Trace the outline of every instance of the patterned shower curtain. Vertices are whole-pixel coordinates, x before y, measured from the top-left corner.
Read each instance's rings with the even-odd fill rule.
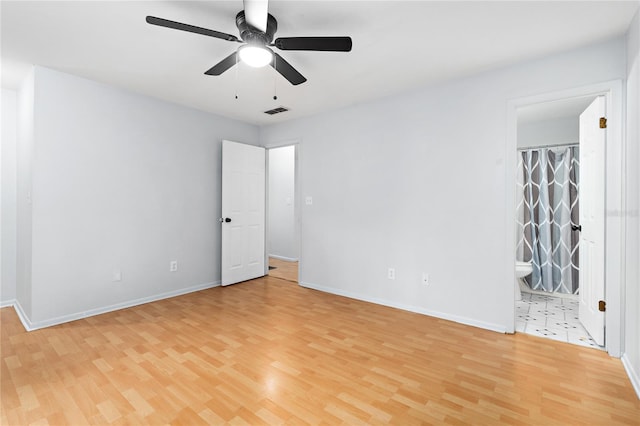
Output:
[[[579,256],[578,258],[579,232],[571,229],[571,225],[578,225],[579,219],[578,194],[579,180],[579,146],[544,148],[526,150],[519,153],[518,178],[518,231],[517,260],[532,261],[533,273],[524,279],[533,290],[574,294],[578,293]]]

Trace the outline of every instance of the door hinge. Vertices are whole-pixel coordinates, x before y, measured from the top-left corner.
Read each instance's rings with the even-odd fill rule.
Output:
[[[607,128],[607,119],[604,117],[600,117],[599,122],[599,127],[603,129],[606,128]]]
[[[606,302],[602,300],[601,299],[598,303],[598,308],[600,312],[605,312],[606,310]]]

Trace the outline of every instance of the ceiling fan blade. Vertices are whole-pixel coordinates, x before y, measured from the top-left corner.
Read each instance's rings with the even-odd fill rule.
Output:
[[[308,80],[303,76],[285,60],[281,56],[275,52],[273,52],[274,56],[274,60],[271,62],[271,66],[276,69],[279,73],[293,85],[298,85]]]
[[[217,76],[221,74],[229,69],[237,63],[237,51],[236,51],[205,72],[206,75],[213,75]]]
[[[319,51],[326,51],[349,52],[352,48],[352,39],[349,37],[287,37],[276,39],[273,45],[281,50],[296,50]]]
[[[244,10],[246,22],[251,26],[263,32],[266,32],[267,26],[268,4],[268,0],[243,0]]]
[[[191,25],[169,20],[152,16],[146,16],[146,22],[153,25],[195,33],[225,40],[235,42],[239,42],[239,39],[235,36],[213,30],[203,28]]]

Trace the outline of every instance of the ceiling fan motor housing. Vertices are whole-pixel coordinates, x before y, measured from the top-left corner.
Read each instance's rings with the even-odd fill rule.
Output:
[[[267,24],[266,33],[248,24],[246,20],[244,11],[240,11],[236,17],[236,25],[239,31],[241,39],[248,44],[266,46],[272,42],[274,35],[277,30],[277,20],[270,14],[267,15]]]

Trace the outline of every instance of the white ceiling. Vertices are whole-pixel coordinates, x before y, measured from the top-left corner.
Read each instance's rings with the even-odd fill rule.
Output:
[[[271,68],[251,69],[242,64],[218,77],[204,75],[205,71],[238,48],[238,44],[200,35],[153,26],[145,23],[145,16],[151,15],[237,35],[235,16],[242,8],[242,0],[201,2],[183,1],[158,2],[154,1],[0,1],[1,34],[2,86],[15,90],[32,64],[41,65],[198,109],[256,124],[272,123],[344,107],[443,81],[582,46],[624,34],[638,6],[638,1],[551,1],[547,2],[487,1],[269,1],[269,11],[278,21],[277,37],[347,35],[353,38],[353,50],[349,53],[284,51],[279,53],[309,80],[301,85],[292,86]],[[279,106],[288,106],[292,110],[272,117],[262,112]],[[279,100],[273,101],[274,89]]]

